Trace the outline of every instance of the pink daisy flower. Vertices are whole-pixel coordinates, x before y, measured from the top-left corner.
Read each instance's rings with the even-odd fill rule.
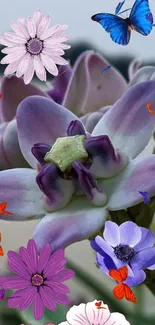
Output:
[[[58,74],[58,70],[56,64],[63,65],[69,64],[65,59],[61,57],[65,52],[62,50],[70,48],[70,45],[64,44],[62,43],[71,38],[63,35],[64,31],[69,27],[66,25],[56,25],[48,29],[51,20],[50,15],[44,16],[39,9],[34,12],[33,18],[29,16],[27,20],[20,16],[17,20],[18,23],[11,22],[11,26],[14,32],[8,32],[0,37],[0,43],[8,47],[2,50],[3,53],[8,54],[1,60],[1,64],[9,64],[4,72],[5,75],[12,74],[16,71],[16,76],[19,77],[23,76],[25,84],[29,84],[32,79],[35,71],[38,78],[42,81],[46,81],[46,68],[48,72],[55,76],[59,75]]]
[[[40,320],[43,316],[45,307],[53,311],[56,311],[56,302],[65,305],[71,304],[66,294],[70,292],[69,288],[65,285],[61,283],[74,276],[74,271],[69,269],[63,269],[67,262],[64,256],[64,249],[59,249],[52,254],[51,249],[51,245],[48,244],[44,246],[39,257],[34,240],[29,240],[26,248],[20,246],[19,254],[13,251],[8,251],[8,266],[18,276],[9,276],[0,278],[0,282],[3,288],[11,290],[14,289],[19,289],[8,298],[8,308],[17,308],[21,311],[23,311],[33,304],[33,313],[36,320]]]

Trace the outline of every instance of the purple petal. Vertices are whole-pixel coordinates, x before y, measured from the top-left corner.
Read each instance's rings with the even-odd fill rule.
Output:
[[[40,290],[41,300],[42,298],[43,303],[49,310],[56,311],[56,305],[55,292],[50,288],[46,286],[45,287],[41,287]]]
[[[68,127],[67,132],[67,136],[83,135],[87,135],[86,134],[83,124],[78,120],[73,120],[75,121],[71,121]]]
[[[66,281],[71,278],[75,275],[75,272],[73,270],[69,269],[64,269],[66,270],[62,270],[60,271],[49,279],[52,281],[57,282],[62,282]]]
[[[3,285],[4,289],[12,290],[13,289],[23,289],[28,287],[31,286],[31,282],[27,280],[21,278],[17,276],[15,276],[14,279],[6,280],[6,281]]]
[[[86,51],[79,56],[75,63],[73,68],[73,72],[66,91],[63,103],[64,106],[80,115],[86,114],[88,112],[97,110],[104,106],[113,104],[119,97],[123,94],[127,87],[127,85],[124,79],[112,66],[109,71],[105,73],[100,73],[109,63],[99,55],[91,51]]]
[[[92,248],[93,249],[102,256],[104,257],[108,255],[104,252],[106,251],[103,251],[101,247],[96,243],[95,239],[94,239],[90,241],[90,244]]]
[[[71,243],[86,239],[88,238],[98,231],[103,226],[106,219],[108,215],[108,211],[103,206],[102,208],[91,206],[87,199],[81,198],[76,198],[68,204],[68,206],[62,210],[54,212],[53,213],[48,215],[44,218],[41,221],[37,226],[33,235],[33,239],[36,241],[37,247],[40,250],[45,244],[50,243],[52,246],[52,250],[56,250],[60,247],[65,247],[71,244]]]
[[[16,168],[11,170],[3,171],[0,172],[0,193],[1,201],[4,202],[4,201],[8,202],[7,210],[13,213],[15,215],[0,214],[0,219],[9,220],[23,220],[28,219],[31,215],[35,218],[45,215],[45,212],[43,208],[42,202],[42,198],[43,194],[39,189],[36,183],[36,172],[31,169],[22,168],[20,169]]]
[[[70,303],[70,301],[68,297],[64,294],[59,293],[55,292],[54,295],[54,297],[57,303],[64,305],[69,305]]]
[[[74,161],[72,165],[74,170],[76,171],[78,179],[80,186],[84,192],[88,199],[93,205],[98,206],[105,206],[105,205],[107,202],[107,198],[105,193],[100,190],[95,179],[87,168],[79,161]]]
[[[44,313],[44,308],[45,310],[44,303],[42,301],[41,297],[39,293],[37,293],[33,304],[33,311],[34,317],[36,320],[40,320],[42,317]]]
[[[17,78],[16,76],[13,76],[9,77],[4,77],[2,81],[1,88],[1,93],[3,94],[2,99],[1,98],[2,104],[1,113],[4,121],[10,121],[15,117],[17,108],[21,101],[28,96],[37,95],[45,97],[48,97],[48,95],[35,86],[31,84],[25,85],[23,78]]]
[[[56,103],[51,99],[44,98],[39,96],[31,96],[20,103],[17,112],[17,120],[19,139],[20,146],[24,156],[32,167],[36,168],[36,160],[32,154],[31,150],[35,143],[45,143],[48,145],[52,146],[58,137],[66,136],[67,128],[69,124],[72,120],[77,120],[77,117],[67,109]]]
[[[96,136],[106,134],[110,139],[114,147],[120,149],[124,153],[126,153],[128,157],[133,158],[137,156],[144,149],[148,143],[152,135],[154,129],[155,119],[155,115],[149,113],[146,104],[151,101],[155,103],[155,81],[147,81],[134,86],[129,89],[113,106],[103,117],[96,126],[91,135]]]
[[[113,211],[125,209],[140,203],[144,201],[144,197],[138,193],[139,190],[148,192],[149,197],[155,196],[155,184],[153,176],[155,172],[155,156],[153,155],[149,157],[140,157],[135,159],[131,161],[128,165],[119,175],[114,178],[102,181],[99,181],[99,187],[105,191],[105,193],[108,193],[108,208]]]
[[[138,270],[143,269],[145,269],[155,264],[155,247],[150,247],[152,248],[147,248],[137,253],[134,258],[131,262],[131,266],[134,270],[134,268]]]
[[[155,67],[153,66],[145,66],[147,67],[143,67],[136,71],[136,72],[133,77],[130,81],[129,83],[129,87],[133,87],[132,86],[141,82],[152,80],[155,80],[151,78],[154,76],[155,71]]]
[[[146,248],[148,248],[154,246],[155,238],[155,236],[153,232],[146,228],[142,227],[140,227],[142,235],[140,242],[134,247],[134,250],[137,252]]]
[[[127,165],[129,160],[127,156],[119,151],[114,150],[114,148],[108,136],[99,136],[95,137],[89,137],[85,142],[85,147],[90,157],[93,161],[93,163],[90,168],[90,171],[92,175],[96,178],[108,178],[116,175]]]
[[[109,270],[112,269],[117,269],[117,268],[114,263],[111,257],[107,255],[107,258],[105,258],[101,255],[98,252],[96,255],[96,260],[99,267],[102,271],[103,272],[109,276]]]
[[[131,247],[134,247],[141,239],[141,231],[139,227],[133,222],[129,221],[127,221],[123,223],[119,226],[120,234],[120,243],[123,245],[127,245]]]
[[[27,252],[28,252],[30,257],[33,262],[33,265],[36,272],[38,268],[38,254],[36,245],[34,241],[34,239],[33,241],[32,239],[28,241],[27,248]]]
[[[68,85],[70,79],[72,74],[72,70],[70,64],[67,65],[59,66],[58,71],[59,69],[59,75],[54,78],[54,80],[55,88],[60,90],[63,95],[64,95]],[[65,71],[67,72],[64,72]]]
[[[35,287],[30,287],[25,289],[24,290],[24,291],[22,295],[22,297],[18,307],[20,311],[23,311],[29,307],[33,302],[37,293],[37,288]]]
[[[134,277],[128,277],[126,278],[128,279],[123,282],[132,287],[133,287],[138,285],[144,282],[146,278],[146,275],[144,271],[142,270],[135,270],[134,268]]]
[[[29,165],[23,156],[21,152],[21,150],[19,144],[17,130],[17,125],[16,120],[12,120],[14,121],[9,122],[6,127],[1,140],[2,146],[2,153],[1,151],[2,159],[5,160],[9,168],[28,167],[29,167]]]
[[[31,150],[34,156],[42,166],[46,164],[45,163],[44,158],[47,152],[51,150],[51,146],[43,143],[37,143],[36,145],[35,143]]]
[[[26,268],[25,264],[23,263],[20,256],[16,252],[12,251],[8,251],[7,256],[8,254],[8,259],[9,267],[12,271],[23,278],[28,280],[30,279],[30,275],[27,269]]]
[[[51,246],[48,244],[44,246],[40,253],[38,264],[38,273],[41,273],[46,267],[49,261],[49,260],[51,253],[52,249],[51,251]]]
[[[58,89],[51,89],[53,90],[49,90],[47,93],[56,103],[61,104],[64,96]]]
[[[6,290],[2,289],[0,291],[0,300],[3,300],[5,295]]]
[[[98,246],[107,254],[111,256],[112,254],[113,256],[113,248],[109,245],[110,244],[106,242],[102,237],[98,235],[98,236],[95,237],[95,241]]]
[[[8,307],[11,308],[15,308],[19,306],[23,292],[24,292],[23,288],[22,290],[18,290],[14,293],[8,298]]]
[[[20,255],[22,260],[26,266],[29,271],[29,273],[35,274],[37,272],[38,264],[37,258],[38,260],[36,245],[34,241],[32,240],[31,240],[28,242],[27,249],[23,247],[20,247],[19,252]]]
[[[140,59],[136,59],[138,58],[135,59],[130,63],[128,71],[129,78],[130,82],[134,77],[140,66],[142,62],[142,60]],[[141,80],[144,81],[146,80]]]
[[[45,284],[51,288],[53,290],[59,293],[64,293],[66,294],[70,292],[70,289],[65,285],[61,283],[55,282],[53,280],[53,279],[49,281],[47,280],[46,282],[45,280]]]
[[[104,238],[109,245],[113,247],[114,247],[120,244],[120,231],[119,226],[115,223],[110,221],[106,221],[105,224],[104,232],[103,235],[104,233]]]
[[[49,163],[50,164],[47,164],[41,169],[36,178],[36,181],[39,187],[49,200],[50,211],[59,209],[65,207],[69,202],[74,192],[74,184],[72,180],[68,180],[61,177],[59,169],[53,164]]]
[[[89,132],[91,134],[93,130],[99,121],[103,116],[103,113],[99,111],[95,112],[94,112],[90,114],[87,118],[85,125],[87,132]]]
[[[48,279],[49,279],[63,268],[66,264],[66,259],[64,257],[64,249],[58,249],[57,251],[53,253],[49,261],[44,270],[44,276]]]

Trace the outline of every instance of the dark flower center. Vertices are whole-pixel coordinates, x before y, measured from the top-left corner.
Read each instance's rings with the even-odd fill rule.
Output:
[[[31,54],[36,55],[42,52],[43,48],[43,43],[40,39],[36,38],[32,38],[34,39],[30,39],[27,43],[26,45],[27,51]]]
[[[135,254],[134,249],[130,247],[127,245],[120,245],[122,244],[119,245],[114,248],[114,252],[118,259],[123,260],[121,261],[129,263],[131,261]]]
[[[38,287],[42,285],[44,281],[44,279],[40,274],[36,274],[32,276],[31,281],[33,286],[37,286]]]

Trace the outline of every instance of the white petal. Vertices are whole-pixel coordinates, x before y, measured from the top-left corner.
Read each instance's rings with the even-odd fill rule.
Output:
[[[35,22],[36,29],[37,29],[41,20],[43,15],[42,14],[40,10],[41,9],[37,9],[34,13],[33,18],[34,24]]]
[[[46,39],[50,37],[59,29],[60,25],[56,25],[52,27],[49,29],[45,29],[47,30],[43,32],[41,36],[42,41],[43,40]]]
[[[15,46],[14,45],[14,43],[10,41],[3,36],[1,36],[0,39],[0,44],[11,47]]]
[[[45,55],[42,53],[41,52],[40,56],[42,63],[49,72],[50,73],[55,76],[59,75],[58,74],[58,70],[53,60],[49,56]]]
[[[25,74],[29,66],[31,59],[31,57],[27,52],[20,62],[19,66],[18,67],[16,75],[18,78]]]
[[[40,58],[38,57],[40,56],[34,56],[34,67],[37,77],[42,81],[46,81],[46,71],[42,63],[41,62]]]
[[[26,49],[25,52],[22,48],[20,52],[19,50],[19,53],[12,53],[7,55],[1,60],[1,64],[8,64],[13,62],[23,57],[26,52]]]
[[[17,24],[13,22],[11,22],[10,25],[11,27],[18,36],[24,39],[25,39],[25,33],[23,32],[22,25],[21,24]]]
[[[50,56],[55,55],[64,55],[65,53],[62,49],[53,47],[53,48],[44,47],[44,50],[41,52]]]
[[[27,23],[26,19],[22,17],[19,17],[17,20],[19,24],[21,30],[25,36],[27,40],[29,39],[29,35]]]
[[[20,37],[14,33],[8,32],[9,33],[5,33],[4,35],[6,39],[14,43],[21,44],[27,43],[26,42],[25,38]]]
[[[8,49],[8,47],[1,50],[2,53],[8,54],[20,52],[22,49],[25,53],[25,46],[21,45],[22,46],[16,46],[11,48],[10,46]]]
[[[94,304],[98,301],[94,300],[93,302],[90,302],[86,304],[86,306],[85,310],[87,318],[89,322],[89,324],[106,324],[110,316],[110,312],[108,306],[102,303],[102,307],[105,309],[97,309],[96,305]]]
[[[36,27],[33,21],[32,17],[28,17],[27,22],[28,29],[29,35],[32,37],[30,38],[34,38],[36,34]]]
[[[37,38],[38,36],[41,40],[42,39],[41,36],[45,31],[48,27],[51,21],[51,19],[49,15],[45,16],[43,16],[39,24],[37,31]]]
[[[67,65],[68,63],[68,61],[67,61],[63,58],[57,55],[52,55],[52,58],[56,64],[63,65]]]
[[[24,77],[24,82],[25,84],[29,84],[31,81],[33,77],[34,73],[34,68],[33,59],[31,56],[27,71],[25,72]]]
[[[13,74],[15,72],[16,72],[20,62],[21,62],[21,59],[20,59],[16,61],[14,61],[14,62],[9,64],[4,71],[5,76],[6,75]]]

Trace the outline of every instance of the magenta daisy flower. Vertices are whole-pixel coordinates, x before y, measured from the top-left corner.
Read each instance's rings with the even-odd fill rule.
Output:
[[[19,289],[8,298],[8,308],[17,308],[21,311],[23,311],[33,304],[33,313],[36,320],[40,320],[43,316],[45,307],[53,311],[56,311],[56,302],[65,305],[71,304],[66,294],[70,292],[69,288],[65,285],[61,283],[74,276],[74,271],[69,269],[63,269],[67,262],[64,256],[64,249],[60,249],[52,254],[51,249],[51,245],[48,244],[44,246],[39,257],[34,240],[29,240],[26,248],[20,246],[19,254],[13,251],[8,251],[8,266],[18,276],[11,276],[0,278],[1,285],[5,289]]]
[[[0,43],[8,47],[2,50],[3,53],[8,54],[1,60],[1,64],[9,64],[4,72],[5,75],[12,74],[15,72],[17,77],[24,77],[25,84],[29,84],[32,79],[35,71],[38,78],[42,81],[46,81],[46,68],[48,72],[55,76],[59,75],[58,74],[58,70],[56,64],[63,65],[69,64],[65,59],[61,57],[64,53],[64,49],[70,48],[70,46],[62,43],[69,39],[69,37],[63,35],[64,31],[69,27],[66,25],[56,25],[49,29],[48,28],[50,24],[51,19],[49,15],[44,16],[39,9],[34,12],[33,18],[29,16],[27,20],[20,16],[17,20],[18,23],[11,22],[11,26],[14,32],[8,32],[4,34],[4,36],[0,37]]]

